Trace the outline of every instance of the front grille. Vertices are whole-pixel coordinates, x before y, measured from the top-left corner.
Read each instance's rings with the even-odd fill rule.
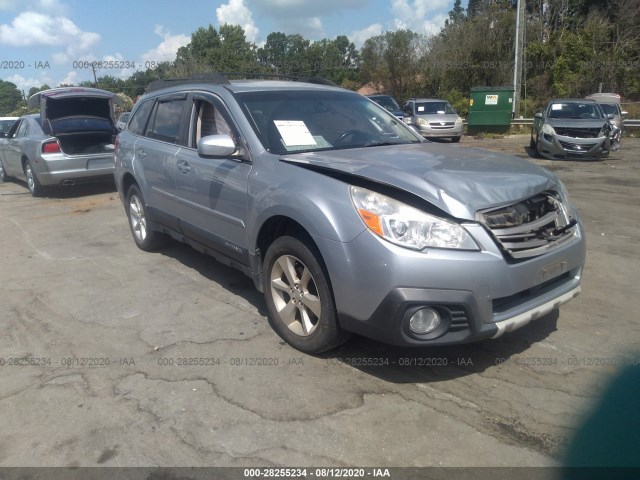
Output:
[[[455,124],[455,122],[431,122],[430,121],[429,126],[434,129],[447,129],[452,128]],[[444,125],[441,124],[444,123]]]
[[[579,128],[557,127],[553,127],[557,135],[558,135],[576,138],[597,138],[602,128]]]
[[[598,144],[595,143],[583,144],[567,142],[558,140],[564,149],[569,151],[576,152],[586,152],[590,150]]]
[[[562,205],[554,193],[550,192],[545,192],[529,199],[509,206],[477,213],[478,219],[492,234],[504,251],[515,259],[532,257],[543,254],[573,237],[575,230],[576,220],[569,218]]]

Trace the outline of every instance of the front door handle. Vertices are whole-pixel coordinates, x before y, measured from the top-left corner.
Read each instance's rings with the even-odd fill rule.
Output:
[[[176,163],[177,170],[182,173],[188,173],[191,169],[189,163],[184,160],[178,160]]]

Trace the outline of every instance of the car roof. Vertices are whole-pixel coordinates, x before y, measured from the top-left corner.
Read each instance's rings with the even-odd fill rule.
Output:
[[[591,99],[577,98],[561,98],[559,99],[553,99],[548,102],[551,103],[583,103],[581,104],[590,103],[595,103],[595,104],[599,103]]]
[[[305,77],[281,75],[259,74],[219,73],[211,72],[203,74],[196,74],[189,78],[167,79],[151,82],[147,87],[145,94],[161,92],[169,93],[197,89],[214,91],[224,88],[233,93],[261,91],[304,90],[344,90],[332,82],[321,78],[313,77]],[[239,76],[244,78],[231,80],[226,77],[237,77]]]

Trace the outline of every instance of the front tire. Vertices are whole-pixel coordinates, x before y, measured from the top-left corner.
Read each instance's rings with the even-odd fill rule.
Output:
[[[320,253],[312,246],[306,244],[294,237],[284,236],[275,240],[268,249],[265,256],[263,282],[265,298],[269,312],[269,323],[279,336],[296,349],[306,353],[317,353],[332,349],[344,342],[349,336],[339,327],[333,296],[325,270],[321,264]]]
[[[38,179],[29,159],[27,159],[24,164],[24,172],[26,179],[28,188],[33,197],[38,197],[42,196],[44,192],[44,188]]]
[[[460,142],[461,138],[462,137],[452,137],[451,141],[453,142],[451,143],[456,143]]]
[[[129,222],[130,229],[134,240],[139,249],[146,251],[155,251],[164,245],[164,238],[161,233],[155,231],[151,228],[148,212],[142,195],[139,189],[136,185],[132,185],[128,191],[126,199],[125,208]]]
[[[9,177],[8,176],[5,169],[1,159],[0,160],[0,183],[3,183],[7,181]]]

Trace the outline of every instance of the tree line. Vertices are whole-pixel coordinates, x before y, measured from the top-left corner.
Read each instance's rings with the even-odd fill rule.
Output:
[[[209,71],[321,77],[347,88],[357,90],[363,86],[392,95],[400,101],[419,96],[446,98],[464,115],[468,110],[468,96],[472,86],[511,86],[513,77],[516,0],[471,0],[467,9],[461,8],[461,0],[456,0],[443,27],[438,34],[429,36],[408,30],[388,31],[368,39],[359,50],[345,35],[313,42],[298,34],[270,33],[262,46],[246,41],[245,31],[238,25],[229,25],[201,27],[192,33],[190,43],[179,49],[173,61],[161,62],[151,68],[134,72],[129,78],[123,79],[108,75],[98,77],[96,82],[81,82],[78,86],[94,86],[118,93],[130,102],[143,93],[147,84],[157,79],[178,78]],[[523,83],[521,114],[529,116],[551,97],[581,97],[600,90],[619,93],[629,100],[640,100],[640,2],[633,0],[523,0],[526,7],[524,30],[525,45],[522,59]],[[22,95],[8,82],[0,81],[0,113],[19,110]],[[29,95],[46,87],[30,89]]]

